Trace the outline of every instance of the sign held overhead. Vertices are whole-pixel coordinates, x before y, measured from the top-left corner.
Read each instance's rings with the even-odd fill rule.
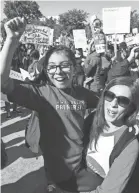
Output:
[[[102,12],[103,18],[103,31],[105,34],[109,34],[126,33],[130,33],[130,21],[131,7],[118,7],[116,8],[103,8]]]
[[[87,41],[86,34],[84,29],[76,29],[78,30],[73,30],[74,41],[75,47],[76,48],[83,48],[83,49],[87,48]]]
[[[44,45],[49,45],[53,44],[53,32],[54,30],[46,26],[41,26],[28,24],[26,27],[25,31],[21,37],[20,40],[23,43],[30,43]]]

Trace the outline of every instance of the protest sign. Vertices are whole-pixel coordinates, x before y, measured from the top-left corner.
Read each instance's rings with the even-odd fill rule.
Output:
[[[95,45],[96,52],[99,53],[104,53],[106,49],[106,44],[98,44],[100,45]]]
[[[129,37],[125,38],[125,41],[128,47],[129,46],[136,44],[134,42],[134,36]]]
[[[29,72],[21,68],[20,67],[20,71],[22,75],[24,81],[27,77],[28,78],[30,79],[30,75]]]
[[[105,52],[106,48],[106,41],[105,34],[101,32],[102,33],[94,33],[94,40],[95,48],[97,53],[101,53]]]
[[[28,24],[26,27],[25,31],[21,37],[20,41],[23,43],[30,43],[37,44],[46,45],[50,45],[52,42],[53,36],[53,32],[51,31],[52,29],[48,27],[44,26],[40,26]]]
[[[136,45],[137,44],[138,46],[139,42],[139,34],[136,34],[136,36],[127,37],[126,36],[125,41],[127,45],[127,46]]]
[[[53,41],[54,33],[54,29],[50,29],[50,34],[49,41],[49,45],[53,45]]]
[[[9,78],[10,76],[10,78],[18,80],[23,81],[23,78],[21,74],[13,70],[10,70]]]
[[[87,41],[86,34],[84,29],[80,29],[78,30],[73,30],[74,41],[75,47],[76,48],[81,48],[86,49],[87,47]]]
[[[139,33],[135,35],[137,36],[134,37],[135,44],[139,45]]]
[[[116,34],[116,38],[115,35],[112,35],[112,43],[114,44],[116,41],[116,44],[121,44],[119,43],[124,42],[124,35],[122,34]]]
[[[131,7],[118,7],[116,8],[103,8],[102,12],[103,16],[103,30],[105,34],[109,34],[124,33],[130,33],[130,19]]]

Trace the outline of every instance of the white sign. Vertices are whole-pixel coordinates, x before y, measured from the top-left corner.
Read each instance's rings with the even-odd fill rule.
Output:
[[[76,48],[83,48],[85,50],[87,47],[87,41],[86,34],[84,29],[80,29],[78,30],[73,30],[74,41],[75,47]]]
[[[52,42],[53,37],[51,36],[53,36],[53,32],[51,31],[52,29],[48,27],[44,26],[40,26],[28,24],[26,27],[25,31],[21,37],[20,41],[23,43],[30,43],[44,45],[50,45]]]
[[[50,29],[50,34],[49,41],[49,45],[53,45],[53,41],[54,33],[54,29]]]
[[[116,8],[103,8],[103,14],[102,12],[103,16],[103,32],[106,34],[124,33],[130,33],[130,21],[131,7],[118,7]]]
[[[116,35],[112,35],[112,43],[114,44],[116,40],[116,44],[118,44],[122,42],[124,42],[124,35],[122,34],[118,34],[115,36]]]
[[[125,43],[126,41],[127,46],[133,45],[134,43],[134,36],[130,37],[125,38]]]
[[[95,45],[96,52],[99,53],[104,53],[106,50],[106,44],[97,44],[99,45]]]
[[[30,76],[29,72],[21,68],[20,67],[20,71],[22,75],[24,82],[26,78],[29,78],[30,80]]]
[[[137,45],[139,44],[139,34],[136,34],[136,36],[133,36],[125,38],[125,39],[127,46],[138,44]]]
[[[135,41],[136,42],[134,43],[139,45],[139,33],[137,34],[136,34],[135,38],[134,36]]]
[[[10,70],[9,78],[10,76],[10,78],[23,81],[23,78],[21,74],[13,70]]]

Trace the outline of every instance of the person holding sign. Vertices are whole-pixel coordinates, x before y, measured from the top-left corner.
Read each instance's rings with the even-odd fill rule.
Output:
[[[103,33],[101,37],[99,33],[97,36],[96,34],[96,39],[94,43],[95,48],[100,48],[98,51],[98,49],[94,52],[87,56],[86,60],[84,62],[85,69],[85,73],[87,78],[85,81],[85,83],[89,84],[90,91],[91,90],[95,92],[99,95],[100,95],[101,91],[102,90],[104,89],[106,80],[107,78],[107,73],[109,69],[110,65],[110,62],[106,56],[106,43],[103,38],[104,38]],[[92,46],[93,49],[92,52],[94,49]],[[89,78],[89,82],[88,80]]]
[[[116,58],[113,62],[112,68],[109,70],[108,74],[107,83],[113,79],[117,77],[124,76],[131,76],[130,71],[130,67],[132,63],[135,59],[135,57],[136,49],[139,48],[138,46],[132,48],[130,52],[130,54],[127,50],[126,42],[125,44],[124,42],[120,44],[120,51],[118,52],[119,54],[118,53],[118,58]]]

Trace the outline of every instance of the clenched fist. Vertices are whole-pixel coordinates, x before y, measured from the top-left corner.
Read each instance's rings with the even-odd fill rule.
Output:
[[[20,17],[15,17],[17,18],[12,19],[7,22],[6,22],[4,26],[6,31],[7,37],[8,38],[15,38],[19,40],[24,31],[25,31],[26,23],[25,19]]]

